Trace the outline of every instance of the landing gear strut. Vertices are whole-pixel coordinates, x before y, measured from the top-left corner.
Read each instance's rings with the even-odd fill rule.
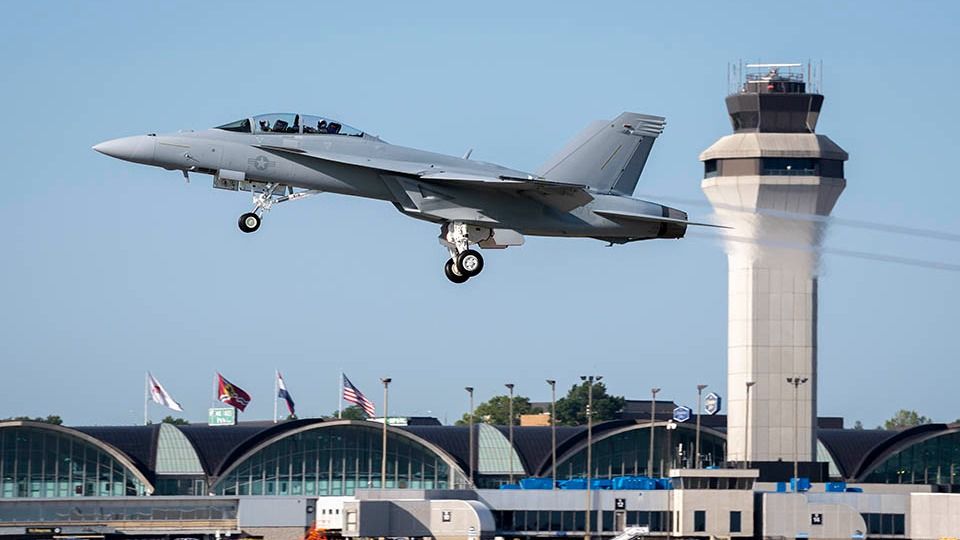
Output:
[[[262,216],[271,209],[273,205],[292,200],[301,199],[321,192],[316,190],[310,190],[294,192],[293,188],[277,183],[270,183],[266,184],[258,184],[261,188],[252,188],[254,211],[242,214],[237,222],[241,231],[245,233],[251,233],[258,230],[262,222]]]
[[[450,258],[445,264],[444,271],[447,278],[454,283],[462,283],[477,275],[483,270],[484,264],[483,258],[479,252],[469,248],[470,244],[474,244],[490,237],[491,231],[485,228],[473,226],[460,222],[451,222],[443,225],[441,231],[440,242],[449,250]]]

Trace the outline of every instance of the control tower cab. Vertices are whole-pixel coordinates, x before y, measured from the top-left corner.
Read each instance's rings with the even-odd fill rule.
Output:
[[[823,221],[812,216],[826,216],[831,212],[845,186],[844,165],[849,155],[825,135],[814,133],[825,97],[810,87],[809,74],[805,81],[802,64],[754,64],[735,70],[736,90],[725,98],[734,133],[718,140],[699,156],[705,167],[701,187],[723,222],[734,227],[727,239],[729,274],[728,339],[728,461],[792,465],[793,460],[808,464],[816,459],[817,325],[817,252],[824,229]],[[800,472],[816,475],[807,464]]]

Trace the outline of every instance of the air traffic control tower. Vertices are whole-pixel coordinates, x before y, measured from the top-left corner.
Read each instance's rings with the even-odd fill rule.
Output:
[[[725,232],[729,271],[728,316],[728,461],[802,463],[816,461],[818,254],[824,224],[845,186],[843,167],[849,155],[829,138],[814,132],[824,99],[810,79],[810,66],[806,66],[807,78],[801,64],[754,64],[732,69],[735,90],[725,100],[734,133],[718,140],[700,155],[705,171],[702,188],[723,223],[734,228]]]

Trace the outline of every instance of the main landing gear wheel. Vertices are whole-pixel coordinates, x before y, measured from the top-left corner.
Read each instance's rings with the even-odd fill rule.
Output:
[[[444,271],[446,276],[451,282],[459,284],[467,281],[469,277],[468,276],[457,273],[453,259],[449,259],[444,266]]]
[[[261,217],[255,213],[251,212],[241,215],[238,221],[238,225],[241,231],[245,233],[251,233],[257,231],[261,224]]]
[[[460,274],[469,277],[473,277],[477,275],[482,271],[484,263],[480,253],[472,249],[468,249],[460,253],[456,259],[456,268]]]

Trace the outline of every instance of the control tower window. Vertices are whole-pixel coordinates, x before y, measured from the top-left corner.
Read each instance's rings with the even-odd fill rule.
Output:
[[[815,176],[819,175],[819,160],[810,158],[762,158],[761,163],[761,175],[808,176]]]
[[[708,178],[713,177],[718,175],[718,164],[716,159],[711,159],[704,162],[704,167],[705,171],[704,174],[704,178]]]

